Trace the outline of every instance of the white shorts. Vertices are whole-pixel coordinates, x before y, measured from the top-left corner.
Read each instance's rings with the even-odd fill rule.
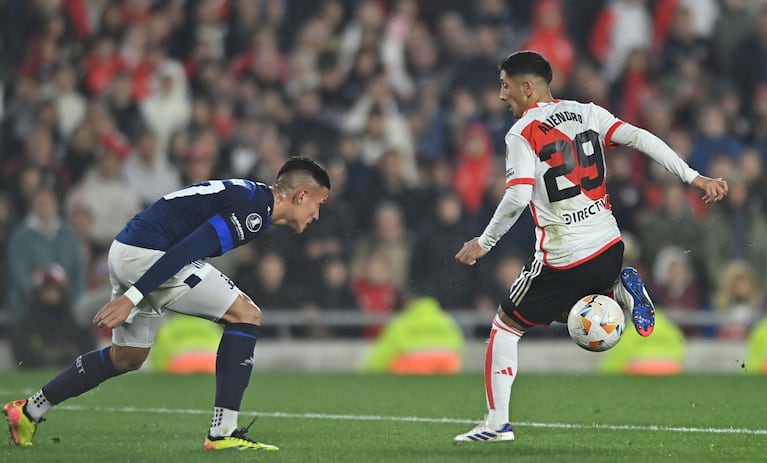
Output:
[[[225,275],[205,261],[197,261],[185,266],[177,273],[149,294],[131,311],[125,323],[113,330],[112,340],[115,345],[147,348],[152,346],[162,316],[166,310],[207,319],[215,322],[219,321],[241,293],[238,287]],[[113,299],[120,296],[129,288],[163,255],[164,251],[141,248],[114,241],[109,249],[108,264]]]

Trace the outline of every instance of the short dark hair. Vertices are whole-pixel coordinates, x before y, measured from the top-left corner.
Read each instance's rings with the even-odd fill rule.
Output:
[[[280,169],[277,175],[277,181],[284,175],[296,171],[302,171],[308,173],[320,185],[330,190],[331,186],[329,176],[325,168],[316,161],[308,157],[302,156],[295,156],[286,161]]]
[[[550,85],[553,75],[552,69],[550,63],[540,54],[536,52],[526,50],[512,53],[505,58],[499,66],[500,70],[505,71],[508,76],[514,76],[524,74],[531,74],[543,78]]]

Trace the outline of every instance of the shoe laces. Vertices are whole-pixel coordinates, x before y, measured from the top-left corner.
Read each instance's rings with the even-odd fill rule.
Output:
[[[258,415],[251,420],[249,424],[243,427],[236,429],[232,432],[231,437],[243,440],[254,443],[258,443],[256,441],[246,435],[253,424],[258,418]]]

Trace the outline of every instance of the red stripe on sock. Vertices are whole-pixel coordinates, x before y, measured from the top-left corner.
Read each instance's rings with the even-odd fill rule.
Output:
[[[489,340],[486,352],[484,370],[484,377],[487,400],[489,409],[494,410],[495,408],[492,384],[492,353],[494,345],[494,341],[497,331],[496,329],[491,329]]]

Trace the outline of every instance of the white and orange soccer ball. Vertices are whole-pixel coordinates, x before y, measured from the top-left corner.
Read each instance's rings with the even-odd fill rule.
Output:
[[[616,301],[608,296],[596,294],[587,296],[579,300],[571,309],[568,316],[567,324],[569,333],[574,342],[583,349],[595,352],[602,352],[615,346],[620,340],[625,328],[625,319],[624,312]]]

